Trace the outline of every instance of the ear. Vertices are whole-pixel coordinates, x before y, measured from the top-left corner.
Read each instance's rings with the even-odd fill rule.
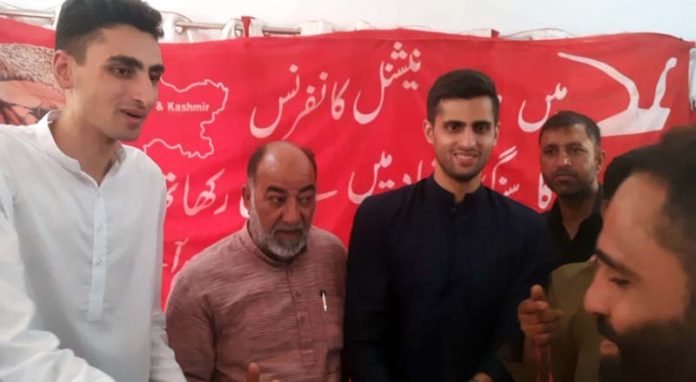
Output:
[[[497,143],[498,137],[499,137],[500,127],[500,122],[497,122],[494,127],[494,134],[493,145],[494,147]]]
[[[75,64],[74,58],[64,51],[60,50],[56,50],[53,56],[53,68],[54,76],[59,86],[63,89],[68,89],[73,87],[74,83],[74,79],[73,68]]]
[[[428,143],[433,144],[434,140],[433,135],[434,137],[434,126],[427,119],[423,121],[423,129],[426,140]]]
[[[598,172],[600,171],[605,160],[605,151],[601,150],[602,149],[597,149],[596,158],[596,167]]]
[[[251,190],[248,184],[244,184],[242,187],[242,194],[244,207],[248,210],[250,209],[251,201]]]

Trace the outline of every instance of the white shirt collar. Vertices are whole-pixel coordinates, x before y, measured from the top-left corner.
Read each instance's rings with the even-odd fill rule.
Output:
[[[60,110],[53,110],[46,114],[36,125],[38,142],[41,148],[51,157],[69,170],[75,172],[82,172],[79,161],[65,154],[57,145],[49,126],[57,119],[60,114]],[[117,145],[115,160],[110,171],[120,166],[126,158],[126,151],[120,142]]]

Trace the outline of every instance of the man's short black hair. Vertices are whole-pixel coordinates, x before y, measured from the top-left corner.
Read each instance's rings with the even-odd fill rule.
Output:
[[[587,135],[593,142],[596,148],[601,148],[601,134],[600,129],[596,122],[586,115],[574,111],[566,110],[564,111],[560,111],[548,119],[541,127],[539,135],[539,141],[541,141],[541,137],[546,131],[562,129],[578,124],[583,125]]]
[[[479,71],[468,69],[461,69],[449,72],[437,78],[429,91],[427,99],[427,120],[432,124],[439,110],[439,105],[442,100],[459,99],[470,99],[483,96],[490,98],[493,106],[494,122],[497,124],[499,120],[499,101],[498,96],[494,82],[485,74]]]
[[[87,44],[99,36],[100,29],[121,25],[128,25],[151,35],[156,39],[164,36],[161,28],[162,18],[160,13],[141,0],[66,0],[61,7],[56,28],[55,49],[64,51],[75,57],[78,63],[83,63]]]

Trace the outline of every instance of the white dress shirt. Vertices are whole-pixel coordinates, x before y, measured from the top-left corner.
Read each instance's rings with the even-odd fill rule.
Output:
[[[118,156],[100,186],[81,169],[79,162],[63,154],[55,143],[48,124],[58,115],[52,113],[33,126],[0,126],[0,382],[99,382],[103,381],[136,382],[159,381],[174,382],[185,381],[167,342],[160,302],[160,288],[165,200],[165,181],[157,165],[142,152],[132,147],[121,146]]]

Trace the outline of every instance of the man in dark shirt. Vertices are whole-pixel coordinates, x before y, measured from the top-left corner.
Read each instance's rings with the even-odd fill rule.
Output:
[[[600,130],[596,123],[587,116],[571,111],[561,111],[547,120],[540,130],[539,140],[541,152],[540,161],[542,175],[546,184],[557,194],[557,199],[552,208],[547,214],[548,224],[551,236],[553,266],[557,267],[565,264],[587,261],[593,253],[598,235],[602,227],[601,207],[602,203],[602,192],[598,179],[598,175],[604,159],[604,153],[600,148],[601,141]]]
[[[525,298],[531,285],[545,279],[548,232],[544,219],[528,208],[481,185],[481,171],[489,157],[499,135],[499,103],[494,83],[484,74],[473,70],[456,70],[437,79],[427,95],[427,120],[423,123],[426,140],[433,146],[436,159],[434,175],[418,183],[366,199],[357,211],[349,247],[345,333],[345,372],[354,382],[409,381],[460,381],[499,382],[513,380],[495,354],[503,343],[521,334],[516,317],[517,304]]]

